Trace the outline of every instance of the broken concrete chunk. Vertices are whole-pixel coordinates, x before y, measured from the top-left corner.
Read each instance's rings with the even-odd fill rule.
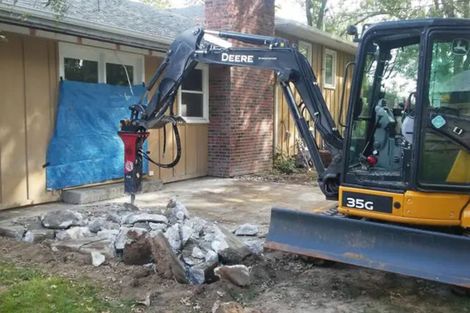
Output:
[[[1,223],[0,226],[0,236],[3,236],[16,239],[17,240],[22,240],[23,236],[25,233],[25,228],[21,225],[16,225],[11,223],[5,222],[7,223]]]
[[[31,243],[39,243],[44,241],[45,240],[50,239],[54,239],[55,233],[55,231],[50,229],[33,229],[26,231],[25,235],[24,233],[23,241]]]
[[[121,227],[117,236],[115,240],[115,249],[118,250],[123,250],[125,246],[126,243],[128,243],[132,242],[133,238],[137,238],[141,236],[146,233],[147,233],[147,230],[145,229],[134,227]]]
[[[92,251],[91,253],[92,265],[96,267],[100,266],[101,265],[105,262],[105,256],[101,253],[96,251]]]
[[[205,256],[205,261],[208,262],[218,262],[219,260],[218,254],[215,252],[211,250],[208,250]]]
[[[158,214],[140,213],[136,213],[128,216],[125,221],[126,224],[134,224],[138,222],[144,222],[163,223],[168,223],[168,220],[164,215]]]
[[[93,219],[88,225],[90,232],[95,233],[96,233],[104,229],[105,227],[106,220],[103,218],[101,217],[100,217]]]
[[[193,258],[204,259],[205,257],[205,253],[197,246],[195,246],[192,248],[191,255]]]
[[[185,206],[179,201],[174,198],[172,198],[167,205],[167,207],[169,210],[169,214],[170,220],[172,223],[176,220],[177,221],[182,221],[186,218],[189,218],[189,213]]]
[[[239,264],[237,265],[226,265],[215,268],[214,272],[216,276],[222,279],[230,282],[240,287],[244,287],[250,285],[250,272],[248,268],[244,265]]]
[[[73,240],[55,241],[51,243],[51,250],[71,251],[89,254],[94,251],[99,252],[104,255],[110,257],[114,257],[114,250],[112,241],[105,239],[98,239],[95,237],[86,238],[77,240]]]
[[[214,269],[217,267],[218,263],[216,262],[204,262],[197,264],[189,268],[188,273],[189,279],[192,284],[198,284],[209,283],[213,282],[217,280],[217,278],[214,273]]]
[[[181,235],[181,242],[182,246],[184,246],[192,236],[193,230],[192,228],[187,225],[183,225],[180,227]]]
[[[158,273],[163,277],[169,279],[175,278],[178,282],[183,283],[188,283],[188,280],[186,276],[186,272],[182,263],[178,259],[168,241],[166,237],[162,233],[158,233],[158,235],[154,238],[149,239],[152,253],[154,260],[157,260],[156,268]]]
[[[203,219],[198,217],[194,217],[187,219],[184,221],[184,225],[192,229],[191,238],[194,239],[198,239],[203,233],[204,226],[208,223]]]
[[[242,239],[242,241],[247,247],[252,254],[259,255],[263,252],[264,248],[264,239],[260,239],[256,237],[246,237]]]
[[[255,225],[246,223],[239,226],[235,231],[235,235],[240,236],[255,236],[258,234],[259,230],[259,229],[258,225]]]
[[[58,211],[50,212],[45,215],[41,220],[43,226],[47,228],[56,229],[66,229],[72,226],[81,226],[85,225],[85,221],[80,213],[69,210],[60,210]]]
[[[85,238],[90,237],[94,236],[93,235],[88,228],[89,227],[71,227],[71,228],[64,230],[58,231],[56,234],[56,239],[61,240],[76,240]]]
[[[111,240],[115,240],[119,233],[119,230],[115,229],[104,229],[102,230],[97,232],[96,235],[97,237]]]
[[[148,225],[152,231],[164,231],[166,230],[168,226],[166,224],[162,223],[156,223],[150,222]]]
[[[180,234],[180,226],[179,224],[175,224],[168,228],[164,234],[164,235],[167,239],[170,245],[174,252],[177,252],[181,250],[182,242]]]

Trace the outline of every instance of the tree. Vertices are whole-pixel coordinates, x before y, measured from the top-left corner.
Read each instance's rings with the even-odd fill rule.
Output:
[[[324,29],[324,25],[325,15],[327,11],[327,0],[306,0],[301,2],[301,5],[304,7],[307,20],[307,24],[310,26],[314,26],[319,29]]]
[[[325,25],[326,30],[341,35],[345,35],[345,30],[348,25],[363,25],[368,23],[389,20],[401,20],[414,18],[435,17],[443,17],[447,18],[456,17],[462,17],[466,18],[470,17],[470,0],[423,0],[419,1],[413,0],[357,0],[354,6],[349,2],[344,2],[333,11]]]

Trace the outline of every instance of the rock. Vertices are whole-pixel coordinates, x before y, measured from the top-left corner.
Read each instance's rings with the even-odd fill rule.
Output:
[[[113,242],[109,240],[105,239],[98,239],[94,237],[75,240],[54,241],[50,244],[53,251],[57,250],[63,251],[67,251],[78,252],[89,255],[92,251],[98,252],[110,258],[114,257],[114,251]]]
[[[259,255],[263,252],[264,248],[264,240],[256,237],[246,237],[242,239],[242,241],[247,247],[252,254]]]
[[[228,247],[224,249],[217,251],[214,249],[218,253],[220,260],[223,264],[234,264],[239,263],[251,254],[251,253],[247,246],[229,231],[225,227],[219,226],[220,231],[222,232],[225,237],[225,242],[227,243]]]
[[[167,239],[170,245],[174,252],[177,252],[181,250],[182,242],[180,234],[180,226],[179,224],[175,224],[168,228],[164,234],[164,235]]]
[[[203,262],[195,265],[189,268],[188,273],[189,279],[192,284],[196,284],[211,283],[217,280],[217,278],[214,273],[214,269],[217,267],[218,263],[213,261],[209,261],[211,262]]]
[[[208,222],[201,218],[197,217],[191,217],[193,218],[189,218],[184,221],[184,225],[192,229],[191,235],[190,238],[194,239],[198,239],[203,233],[204,226],[208,223]]]
[[[193,229],[187,225],[182,225],[181,227],[180,225],[181,237],[181,245],[184,246],[192,236],[193,232]]]
[[[258,225],[256,225],[245,223],[247,224],[240,225],[234,232],[236,236],[255,236],[258,234],[259,230],[259,229]]]
[[[105,261],[105,256],[99,252],[95,251],[92,251],[91,253],[91,257],[93,266],[97,267],[104,263]]]
[[[121,227],[117,236],[115,240],[115,244],[114,245],[116,250],[123,250],[125,246],[126,243],[128,243],[132,242],[132,239],[127,235],[130,231],[134,232],[136,238],[148,232],[146,231],[148,230],[144,229],[135,227]]]
[[[132,214],[127,217],[124,223],[127,224],[134,224],[138,222],[143,222],[164,223],[168,223],[168,219],[163,215],[159,214],[139,213],[134,213],[136,214]]]
[[[219,260],[218,254],[212,250],[208,250],[205,256],[205,260],[206,262],[210,262],[213,261],[218,262]]]
[[[162,223],[157,223],[149,222],[149,224],[148,224],[152,232],[153,231],[162,231],[162,232],[166,230],[168,226],[166,224]]]
[[[83,218],[82,214],[69,210],[57,210],[59,211],[50,212],[45,215],[41,220],[43,226],[47,228],[56,229],[66,229],[72,226],[82,226],[86,224]]]
[[[191,256],[195,258],[202,259],[206,258],[205,257],[205,253],[197,246],[194,246],[191,252]]]
[[[105,225],[106,221],[105,219],[100,217],[100,218],[93,219],[88,225],[89,230],[93,233],[97,233],[102,230],[104,229],[104,225]]]
[[[151,229],[148,222],[136,222],[138,223],[134,223],[133,226],[139,228],[146,229],[147,231],[151,231]],[[163,224],[161,225],[166,225],[164,224]]]
[[[245,287],[250,285],[250,273],[248,268],[244,265],[237,264],[239,265],[226,265],[215,268],[214,272],[216,276],[222,279],[230,282],[237,286],[241,287]]]
[[[93,236],[93,235],[88,228],[88,227],[83,226],[85,227],[72,227],[68,229],[59,231],[56,234],[56,239],[61,240],[74,240],[81,239]]]
[[[96,234],[97,237],[102,238],[108,239],[114,241],[118,235],[119,234],[119,230],[115,229],[105,229],[98,231]]]
[[[145,235],[145,233],[135,231],[131,229],[127,234],[129,241],[125,243],[123,251],[123,262],[128,265],[143,265],[152,262],[152,254],[150,244]]]
[[[50,239],[54,239],[55,233],[55,231],[50,229],[33,229],[26,231],[25,235],[24,233],[23,241],[31,243],[39,243],[44,241],[45,240]]]
[[[183,265],[178,259],[172,248],[169,243],[166,237],[160,232],[156,237],[149,239],[153,258],[156,262],[156,268],[158,273],[163,277],[169,279],[175,278],[178,282],[183,283],[188,283],[185,270]]]
[[[17,240],[22,240],[23,236],[25,233],[26,229],[21,225],[16,225],[12,223],[6,222],[0,224],[0,236],[2,236],[16,239]]]
[[[200,263],[204,262],[204,255],[201,250],[202,257],[196,257],[192,256],[194,248],[197,248],[196,244],[192,242],[191,242],[184,246],[184,247],[181,254],[181,257],[184,263],[189,266],[193,266]]]
[[[189,213],[185,206],[179,201],[174,198],[172,198],[167,205],[168,210],[169,208],[169,213],[170,221],[172,224],[177,221],[182,221],[186,218],[189,218]]]

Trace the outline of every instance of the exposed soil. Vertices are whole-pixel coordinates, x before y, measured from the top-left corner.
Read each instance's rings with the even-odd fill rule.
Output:
[[[274,182],[290,184],[308,185],[315,186],[317,185],[316,178],[317,180],[317,175],[315,171],[304,169],[306,168],[296,168],[292,174],[286,174],[276,170],[254,174],[239,176],[234,178],[245,181],[260,182]]]
[[[361,269],[339,264],[328,267],[321,267],[299,257],[275,252],[267,253],[264,258],[257,258],[247,261],[251,268],[253,283],[249,288],[240,288],[228,283],[220,281],[208,285],[194,286],[180,284],[172,280],[164,279],[142,266],[129,266],[113,261],[99,267],[90,266],[88,257],[77,253],[53,252],[46,246],[27,244],[0,237],[1,254],[0,260],[26,266],[34,266],[48,273],[76,279],[86,279],[104,287],[105,296],[111,299],[128,299],[134,301],[144,300],[149,294],[151,302],[150,307],[136,305],[134,312],[210,312],[215,301],[236,301],[244,305],[266,312],[421,312],[470,312],[470,299],[453,295],[447,286],[439,284],[376,271]]]
[[[252,285],[246,288],[239,288],[227,282],[219,281],[207,285],[195,286],[180,284],[173,280],[162,278],[152,270],[141,266],[129,266],[117,261],[108,261],[99,267],[90,266],[89,256],[68,252],[54,252],[46,245],[33,245],[0,237],[0,261],[6,261],[25,266],[34,266],[46,272],[76,279],[86,279],[104,287],[104,296],[114,299],[141,301],[150,296],[150,306],[136,305],[134,312],[211,312],[212,305],[218,300],[224,302],[235,301],[263,312],[283,313],[288,312],[350,312],[354,313],[365,312],[470,312],[470,298],[454,295],[448,286],[428,281],[377,271],[339,264],[323,267],[296,256],[267,251],[262,258],[252,258],[245,263],[251,267]],[[286,206],[315,207],[326,203],[313,197],[320,192],[308,186],[276,183],[262,183],[245,176],[250,181],[207,179],[170,184],[161,192],[139,196],[137,206],[164,204],[170,195],[179,194],[190,212],[210,220],[217,220],[231,230],[234,225],[249,222],[267,226],[269,215],[269,203],[276,202]]]

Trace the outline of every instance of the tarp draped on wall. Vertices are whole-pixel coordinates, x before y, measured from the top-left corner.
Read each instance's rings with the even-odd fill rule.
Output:
[[[54,133],[48,146],[46,176],[48,189],[53,190],[99,182],[123,177],[123,143],[117,134],[120,120],[129,117],[129,106],[138,102],[145,91],[143,86],[133,86],[133,96],[128,86],[116,86],[104,84],[97,84],[68,81],[61,81],[59,88],[59,94],[58,109]],[[144,165],[144,172],[147,172],[148,166],[147,161]]]

